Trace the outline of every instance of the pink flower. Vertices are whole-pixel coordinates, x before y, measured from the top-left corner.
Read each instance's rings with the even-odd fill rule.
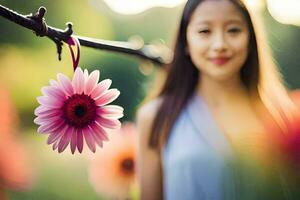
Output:
[[[266,125],[269,134],[268,135],[270,146],[270,157],[278,159],[279,163],[284,166],[288,169],[293,171],[295,177],[300,177],[300,171],[299,173],[300,165],[300,94],[299,90],[290,92],[290,96],[295,106],[293,110],[288,110],[290,111],[289,115],[280,115],[277,120],[273,120],[276,122],[282,122],[280,123],[275,123],[270,120]],[[274,154],[276,153],[278,154],[275,157]]]
[[[87,69],[83,71],[79,66],[76,70],[72,82],[69,78],[62,74],[58,74],[57,77],[58,81],[50,80],[50,86],[44,87],[42,89],[43,96],[37,98],[37,101],[41,104],[35,111],[36,118],[35,118],[34,122],[39,125],[38,132],[41,133],[49,133],[47,144],[53,144],[53,150],[58,149],[59,154],[60,153],[65,150],[69,143],[72,154],[77,150],[81,153],[83,149],[84,141],[92,152],[96,152],[96,144],[101,147],[103,146],[103,141],[108,141],[107,130],[105,129],[115,129],[119,128],[121,124],[119,120],[117,120],[123,116],[123,108],[115,105],[107,105],[116,99],[120,93],[117,89],[109,89],[112,80],[106,79],[98,83],[100,74],[98,70],[93,71],[89,76]]]
[[[18,138],[18,130],[17,125],[19,120],[14,106],[10,97],[9,91],[0,84],[0,109],[1,113],[0,118],[0,184],[0,200],[6,199],[4,194],[4,190],[9,189],[20,191],[30,189],[33,183],[33,172],[28,151],[22,140]]]
[[[8,89],[1,86],[0,91],[0,109],[1,113],[0,118],[0,136],[1,138],[5,137],[9,137],[13,134],[17,132],[16,128],[19,122],[19,120],[17,116],[17,112],[14,106],[10,97],[10,93],[9,93]]]
[[[34,181],[34,174],[32,169],[30,156],[25,144],[23,144],[23,141],[13,136],[9,138],[1,138],[0,141],[0,180],[1,184],[0,191],[2,186],[3,187],[14,190],[18,191],[22,191],[27,190],[31,188]],[[0,198],[1,200],[1,195]]]
[[[119,199],[126,199],[130,196],[131,190],[135,187],[136,181],[136,155],[137,133],[134,125],[129,123],[125,123],[119,131],[111,134],[111,138],[110,143],[106,145],[103,151],[97,153],[92,160],[89,172],[89,178],[91,183],[94,188],[100,195],[104,195],[108,197]]]

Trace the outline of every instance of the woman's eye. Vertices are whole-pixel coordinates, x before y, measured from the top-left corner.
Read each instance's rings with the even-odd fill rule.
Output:
[[[206,29],[204,30],[199,30],[198,33],[202,34],[206,34],[210,33],[210,30]]]
[[[227,31],[230,33],[240,33],[241,31],[241,29],[237,28],[232,28]]]

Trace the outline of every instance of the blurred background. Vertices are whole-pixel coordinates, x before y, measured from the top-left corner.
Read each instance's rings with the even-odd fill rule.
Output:
[[[34,116],[33,112],[38,105],[36,97],[41,95],[40,88],[49,84],[49,79],[56,79],[56,74],[60,72],[72,76],[72,65],[69,50],[63,45],[62,61],[58,62],[55,44],[48,39],[35,36],[32,32],[1,17],[0,18],[0,87],[5,89],[11,103],[12,111],[16,113],[10,125],[16,127],[12,131],[18,141],[15,145],[22,148],[26,151],[28,167],[27,180],[28,188],[1,186],[5,184],[0,181],[0,194],[3,189],[9,199],[16,200],[55,199],[59,200],[100,199],[107,199],[100,193],[96,193],[90,183],[88,175],[89,162],[93,156],[85,149],[83,154],[72,155],[68,149],[61,154],[52,151],[51,146],[46,145],[46,136],[36,133],[37,126],[33,122]],[[12,0],[0,0],[0,4],[16,11],[21,14],[35,13],[40,6],[44,6],[48,9],[45,17],[47,24],[64,30],[66,22],[72,22],[74,33],[78,35],[102,39],[125,41],[135,38],[140,37],[144,40],[145,44],[158,43],[172,47],[178,23],[185,0],[78,0],[28,0],[24,1]],[[274,57],[287,84],[290,89],[300,88],[300,44],[300,0],[244,0],[254,12],[261,14],[265,25],[269,43],[273,51]],[[125,115],[122,121],[134,121],[134,116],[136,109],[147,93],[147,87],[157,71],[157,67],[132,56],[81,47],[81,55],[80,66],[89,70],[100,69],[100,79],[109,78],[113,80],[112,87],[120,90],[121,94],[114,104],[123,106]],[[1,114],[6,114],[0,109]],[[98,148],[98,152],[102,150]]]

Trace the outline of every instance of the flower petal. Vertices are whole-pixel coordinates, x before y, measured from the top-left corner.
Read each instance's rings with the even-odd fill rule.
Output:
[[[60,113],[61,111],[59,107],[58,109],[50,108],[46,107],[42,105],[41,105],[35,109],[34,113],[36,116],[41,115],[46,115],[54,113]]]
[[[111,89],[109,90],[101,96],[96,99],[95,102],[96,100],[96,105],[98,106],[102,106],[110,103],[116,99],[120,95],[120,91],[116,89]]]
[[[45,116],[47,117],[44,117],[39,116],[34,119],[34,123],[39,124],[37,125],[49,124],[49,122],[62,120],[60,116],[49,117]]]
[[[83,135],[85,139],[86,143],[91,151],[95,153],[96,151],[95,141],[93,140],[93,136],[91,134],[90,129],[86,128],[85,127],[82,131]]]
[[[85,84],[84,93],[88,95],[90,95],[94,88],[96,87],[99,80],[99,78],[100,74],[98,70],[96,70],[92,72],[88,78]]]
[[[78,67],[75,71],[74,76],[72,82],[72,84],[74,89],[74,93],[77,94],[82,94],[84,90],[84,83],[85,85],[84,75],[82,69]]]
[[[51,86],[58,86],[59,88],[59,85],[57,81],[52,79],[50,79],[49,82]]]
[[[56,130],[59,129],[60,126],[65,123],[63,120],[58,120],[60,121],[54,121],[47,124],[42,125],[38,128],[37,132],[42,133],[51,133]]]
[[[46,110],[37,110],[37,108],[34,112],[35,115],[43,118],[46,117],[61,116],[63,112],[62,113],[61,109],[51,109],[47,108]]]
[[[118,119],[122,117],[123,117],[123,113],[124,109],[120,106],[114,105],[110,105],[106,106],[103,106],[98,108],[96,112],[97,112],[97,116],[98,115],[105,118],[113,118]]]
[[[57,78],[62,89],[68,97],[69,96],[73,95],[73,87],[69,78],[63,74],[59,73],[57,76]]]
[[[103,147],[103,139],[95,132],[96,131],[92,129],[91,126],[88,126],[91,132],[91,134],[98,145],[99,147]]]
[[[74,134],[72,134],[71,139],[71,145],[70,146],[72,154],[74,154],[76,149],[77,143],[77,135],[79,130],[77,130],[79,129],[75,130]]]
[[[57,141],[53,144],[52,149],[55,150],[59,147],[58,146],[59,141]]]
[[[36,98],[39,103],[44,106],[50,108],[58,108],[62,107],[64,102],[62,101],[60,101],[54,98],[45,96],[41,96]]]
[[[83,135],[82,130],[79,129],[77,132],[77,148],[80,153],[82,153],[83,147]]]
[[[97,123],[102,126],[106,128],[113,129],[119,129],[121,126],[121,124],[119,120],[115,119],[109,119],[98,117],[97,116],[96,121]]]
[[[47,140],[47,144],[51,144],[59,140],[66,131],[68,127],[68,126],[64,124],[55,132],[50,134]]]
[[[42,113],[48,113],[51,109],[48,108],[44,106],[41,105],[37,107],[34,111],[34,113],[36,116]]]
[[[108,141],[109,139],[106,132],[104,128],[96,122],[90,127],[93,129],[93,130],[96,135],[97,133],[97,138],[98,136],[101,140],[105,141]]]
[[[91,97],[94,99],[98,98],[101,95],[109,88],[112,82],[110,79],[106,79],[102,81],[98,84],[97,85],[93,90],[91,93]]]
[[[68,128],[64,134],[61,138],[59,143],[58,146],[58,152],[60,153],[64,151],[70,142],[71,138],[74,133],[74,128],[72,127],[68,127]]]
[[[86,69],[84,69],[84,79],[87,80],[89,75],[88,72],[88,70]]]
[[[65,94],[60,88],[53,86],[46,86],[48,87],[44,87],[41,89],[43,94],[46,96],[53,97],[59,100],[64,100],[66,99],[66,95]]]

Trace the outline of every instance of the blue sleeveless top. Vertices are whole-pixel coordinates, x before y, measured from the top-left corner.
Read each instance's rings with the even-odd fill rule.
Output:
[[[163,180],[164,196],[164,200],[222,200],[226,199],[230,200],[259,199],[270,199],[269,196],[264,196],[260,191],[265,191],[264,184],[266,183],[261,180],[251,180],[252,175],[247,173],[244,179],[237,179],[237,172],[230,161],[234,156],[234,150],[227,139],[216,124],[204,101],[200,96],[195,94],[190,100],[177,119],[171,131],[170,136],[163,150],[162,155]],[[284,195],[285,191],[280,190],[280,185],[278,188],[272,187],[270,193],[275,195],[273,199],[286,199]],[[281,182],[277,180],[272,180],[268,182]],[[244,186],[241,180],[246,180]],[[277,193],[272,190],[276,188],[275,191],[281,191]]]

